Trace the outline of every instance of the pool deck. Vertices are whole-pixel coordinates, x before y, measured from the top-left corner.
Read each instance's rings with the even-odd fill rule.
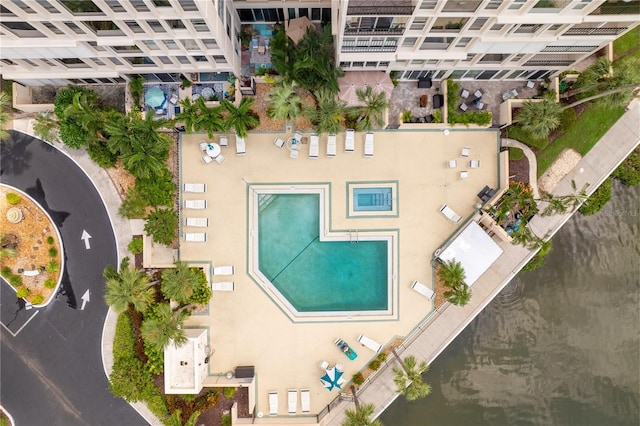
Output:
[[[182,193],[182,199],[206,199],[206,210],[181,210],[181,224],[185,217],[205,217],[209,219],[208,228],[189,228],[188,232],[207,232],[207,242],[180,242],[180,259],[207,266],[235,265],[234,277],[215,277],[214,281],[235,281],[235,292],[214,292],[207,314],[194,315],[187,322],[187,327],[208,327],[212,354],[205,385],[225,385],[225,373],[241,365],[254,365],[256,370],[256,388],[255,392],[256,412],[265,415],[255,423],[317,423],[317,416],[339,393],[325,390],[319,380],[323,373],[319,366],[322,361],[343,363],[347,381],[374,357],[375,353],[357,343],[357,336],[363,334],[384,345],[411,332],[433,309],[433,303],[411,290],[411,283],[417,279],[433,288],[431,262],[433,253],[465,221],[455,224],[438,211],[444,203],[464,218],[473,214],[478,199],[476,195],[484,186],[499,187],[498,133],[495,129],[461,129],[446,134],[441,129],[424,131],[402,130],[375,132],[375,157],[364,158],[364,133],[356,133],[356,152],[344,153],[344,133],[339,136],[336,158],[326,158],[326,135],[320,136],[320,157],[310,160],[308,145],[303,145],[298,159],[290,159],[287,146],[279,150],[272,142],[277,135],[285,139],[293,135],[280,133],[251,133],[246,139],[246,156],[235,156],[235,137],[229,136],[229,147],[221,148],[226,161],[204,165],[198,143],[207,139],[205,134],[183,135],[181,142],[181,182],[208,184],[205,194]],[[388,318],[327,318],[319,322],[293,322],[248,274],[248,196],[250,184],[285,183],[292,186],[308,183],[329,183],[331,187],[330,230],[398,230],[398,261],[393,274],[397,297],[393,302],[394,314]],[[398,217],[348,217],[347,182],[398,181]],[[304,416],[299,403],[297,416],[287,414],[287,389],[311,389],[311,412]],[[336,338],[343,338],[359,355],[353,362],[347,359],[333,343]],[[278,417],[269,417],[268,391],[279,391]],[[466,146],[471,148],[471,157],[461,158],[461,149]],[[480,160],[481,168],[469,169],[469,160]],[[461,170],[469,171],[468,179],[460,179]],[[457,168],[449,168],[448,161],[457,160]]]

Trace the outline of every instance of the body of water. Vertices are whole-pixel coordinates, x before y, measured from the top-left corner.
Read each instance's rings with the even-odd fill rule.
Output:
[[[520,273],[434,362],[425,377],[432,386],[432,394],[424,399],[409,403],[401,396],[382,414],[381,419],[386,426],[461,425],[640,425],[640,187],[626,187],[615,182],[612,199],[602,211],[591,217],[575,214],[553,238],[553,250],[539,270]]]

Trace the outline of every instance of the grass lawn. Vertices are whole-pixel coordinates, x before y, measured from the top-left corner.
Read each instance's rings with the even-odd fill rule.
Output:
[[[544,149],[548,142],[548,138],[537,139],[533,138],[529,133],[524,131],[520,126],[516,125],[510,125],[507,130],[507,135],[508,137],[519,141],[524,143],[530,147],[540,149]]]
[[[640,26],[638,26],[633,29],[617,39],[613,43],[614,56],[616,57],[621,54],[633,48],[638,46],[640,43]]]
[[[608,130],[625,112],[624,108],[620,107],[612,108],[597,104],[591,104],[584,111],[573,125],[567,129],[563,135],[557,138],[554,142],[543,149],[537,154],[538,168],[538,178],[542,175],[564,149],[571,148],[584,155],[589,151]]]

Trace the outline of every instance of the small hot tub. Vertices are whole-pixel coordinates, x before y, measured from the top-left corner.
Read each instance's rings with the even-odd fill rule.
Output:
[[[392,206],[393,196],[391,187],[387,187],[371,188],[366,187],[362,188],[353,188],[353,210],[358,212],[367,211],[392,211]]]

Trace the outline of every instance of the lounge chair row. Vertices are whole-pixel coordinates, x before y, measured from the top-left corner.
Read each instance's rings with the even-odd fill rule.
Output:
[[[316,160],[319,156],[319,136],[314,134],[310,136],[309,143],[309,157]],[[365,134],[364,151],[364,157],[373,157],[374,153],[374,134],[370,132]],[[355,130],[351,129],[345,130],[345,152],[355,152]],[[337,150],[337,135],[333,134],[329,134],[327,139],[326,152],[327,157],[335,157]],[[275,137],[274,144],[279,148],[283,148],[286,142],[280,137]],[[291,149],[290,158],[297,158],[298,154],[297,149]],[[301,133],[297,132],[292,139],[296,141],[300,140],[302,137]]]
[[[298,389],[288,389],[287,393],[288,397],[288,414],[293,415],[297,414],[298,393]],[[274,416],[278,415],[279,403],[279,393],[276,391],[269,391],[269,415]],[[310,389],[303,389],[300,391],[301,413],[310,413]]]

